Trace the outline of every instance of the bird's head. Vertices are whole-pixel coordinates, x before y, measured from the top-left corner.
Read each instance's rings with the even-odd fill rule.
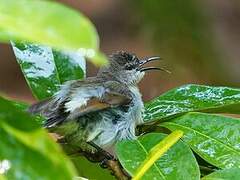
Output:
[[[129,53],[127,52],[121,51],[111,55],[109,58],[109,65],[101,68],[99,71],[98,76],[102,76],[115,79],[120,82],[126,84],[137,84],[144,76],[146,71],[155,70],[159,70],[166,71],[165,69],[157,67],[144,67],[147,63],[162,59],[159,57],[151,57],[140,59],[134,54]]]

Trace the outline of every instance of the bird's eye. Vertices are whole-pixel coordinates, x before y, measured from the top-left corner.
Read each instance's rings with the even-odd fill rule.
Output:
[[[133,64],[126,64],[125,67],[126,70],[131,70],[135,68],[135,65]]]

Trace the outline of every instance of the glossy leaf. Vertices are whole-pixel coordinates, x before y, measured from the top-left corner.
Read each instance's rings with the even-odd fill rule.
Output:
[[[13,105],[14,107],[15,105],[15,108],[21,111],[27,112],[26,111],[29,106],[29,104],[23,102],[12,100],[7,99],[9,100],[4,99]],[[40,115],[36,115],[35,117],[34,115],[34,120],[37,124],[42,126],[45,120],[44,117],[43,117]]]
[[[210,174],[202,178],[202,180],[239,180],[240,174],[240,169],[238,168],[229,168],[231,169],[226,169],[217,171]]]
[[[60,86],[60,81],[58,76],[56,67],[54,62],[54,58],[50,47],[34,45],[34,44],[15,43],[15,45],[13,42],[13,49],[18,62],[23,72],[28,84],[30,87],[34,96],[38,99],[43,99],[53,95],[58,89],[59,84]]]
[[[3,172],[3,176],[9,179],[71,179],[76,176],[76,172],[71,162],[67,159],[58,146],[41,127],[37,125],[35,121],[29,116],[25,113],[19,110],[13,105],[9,102],[0,97],[0,163],[4,162],[7,168]]]
[[[195,152],[205,160],[211,164],[220,168],[240,167],[240,119],[221,116],[217,115],[213,115],[200,113],[190,113],[185,115],[160,124],[160,125],[169,129],[173,131],[176,130],[182,130],[184,133],[182,140],[188,144]]]
[[[7,100],[14,105],[17,109],[24,111],[28,108],[29,104],[23,102],[11,100]]]
[[[104,169],[99,166],[99,163],[95,163],[91,162],[84,157],[77,155],[72,157],[71,158],[77,170],[79,175],[83,177],[85,177],[90,180],[92,179],[107,180],[114,180],[116,179],[111,173],[108,169]]]
[[[44,99],[51,96],[58,90],[60,85],[64,82],[68,80],[79,79],[83,78],[85,73],[82,68],[86,69],[85,68],[85,61],[83,57],[77,53],[72,52],[68,51],[61,52],[59,51],[53,50],[49,47],[32,44],[18,43],[12,43],[13,49],[18,62],[31,89],[34,96],[38,99]]]
[[[144,161],[139,167],[136,171],[136,173],[132,179],[133,180],[139,180],[157,160],[163,156],[183,135],[183,132],[178,130],[177,130],[173,132],[166,137],[156,145],[149,151],[148,155]]]
[[[76,50],[84,56],[90,58],[95,64],[99,65],[107,63],[105,56],[99,56],[99,44],[98,35],[94,27],[88,19],[81,14],[56,2],[43,1],[13,0],[6,1],[0,0],[0,41],[7,42],[10,40],[18,41],[23,40],[29,42],[48,45],[55,48],[67,50],[72,49]],[[44,9],[44,13],[42,13],[42,9]]]
[[[99,42],[98,35],[93,25],[88,19],[78,12],[72,9],[66,7],[56,2],[51,1],[47,1],[11,0],[0,0],[0,40],[3,41],[8,42],[9,40],[13,40],[17,41],[22,40],[29,42],[48,45],[52,47],[68,50],[71,49],[80,51],[85,52],[84,56],[87,56],[94,59],[94,56],[98,54]],[[106,62],[106,59],[99,59],[97,56],[97,64]]]
[[[54,61],[58,72],[58,76],[61,84],[69,80],[73,80],[80,79],[84,77],[86,72],[85,73],[86,66],[84,57],[80,54],[75,52],[65,51],[59,51],[53,50]]]
[[[158,160],[154,164],[144,175],[141,179],[179,179],[188,180],[199,179],[200,175],[198,166],[196,161],[190,149],[183,142],[179,141],[171,148]],[[136,140],[128,141],[127,140],[117,143],[116,150],[119,159],[121,163],[124,168],[130,175],[134,175],[137,169],[143,162],[146,158],[153,147],[166,137],[166,135],[158,133],[151,133],[140,137]]]
[[[214,87],[199,85],[189,84],[191,85],[186,85],[169,91],[165,93],[157,98],[145,104],[145,115],[144,120],[149,121],[166,118],[170,116],[182,114],[188,112],[194,111],[215,112],[229,113],[233,113],[240,114],[240,89],[235,88],[223,87]]]

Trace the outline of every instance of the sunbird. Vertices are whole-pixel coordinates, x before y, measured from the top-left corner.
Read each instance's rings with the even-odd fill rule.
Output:
[[[82,80],[74,80],[68,81],[62,85],[59,91],[49,99],[44,100],[32,105],[28,110],[31,114],[40,114],[46,118],[44,125],[50,132],[54,132],[61,135],[65,141],[78,147],[85,152],[88,152],[93,154],[100,150],[108,151],[113,147],[116,142],[127,139],[135,139],[136,137],[135,130],[137,125],[143,124],[143,116],[144,106],[141,94],[137,85],[145,75],[145,72],[152,70],[166,70],[159,67],[144,67],[147,63],[162,59],[159,57],[152,57],[140,59],[134,54],[122,51],[109,55],[109,63],[107,66],[101,67],[96,76],[87,78]]]

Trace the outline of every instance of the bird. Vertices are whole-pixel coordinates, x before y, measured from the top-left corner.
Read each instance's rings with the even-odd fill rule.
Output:
[[[88,152],[93,154],[100,150],[108,151],[110,149],[119,141],[136,139],[136,135],[135,130],[137,125],[144,123],[143,119],[144,105],[141,94],[138,87],[138,84],[142,79],[147,71],[156,70],[166,71],[165,69],[158,67],[145,67],[144,65],[156,60],[160,60],[161,58],[157,56],[140,59],[135,54],[123,51],[119,51],[109,56],[109,61],[108,65],[101,67],[96,76],[87,78],[80,80],[74,80],[68,81],[61,85],[60,90],[51,97],[42,101],[36,103],[30,106],[28,110],[31,114],[39,114],[46,119],[43,126],[50,131],[58,134],[63,137],[65,141],[81,148],[84,152]]]

